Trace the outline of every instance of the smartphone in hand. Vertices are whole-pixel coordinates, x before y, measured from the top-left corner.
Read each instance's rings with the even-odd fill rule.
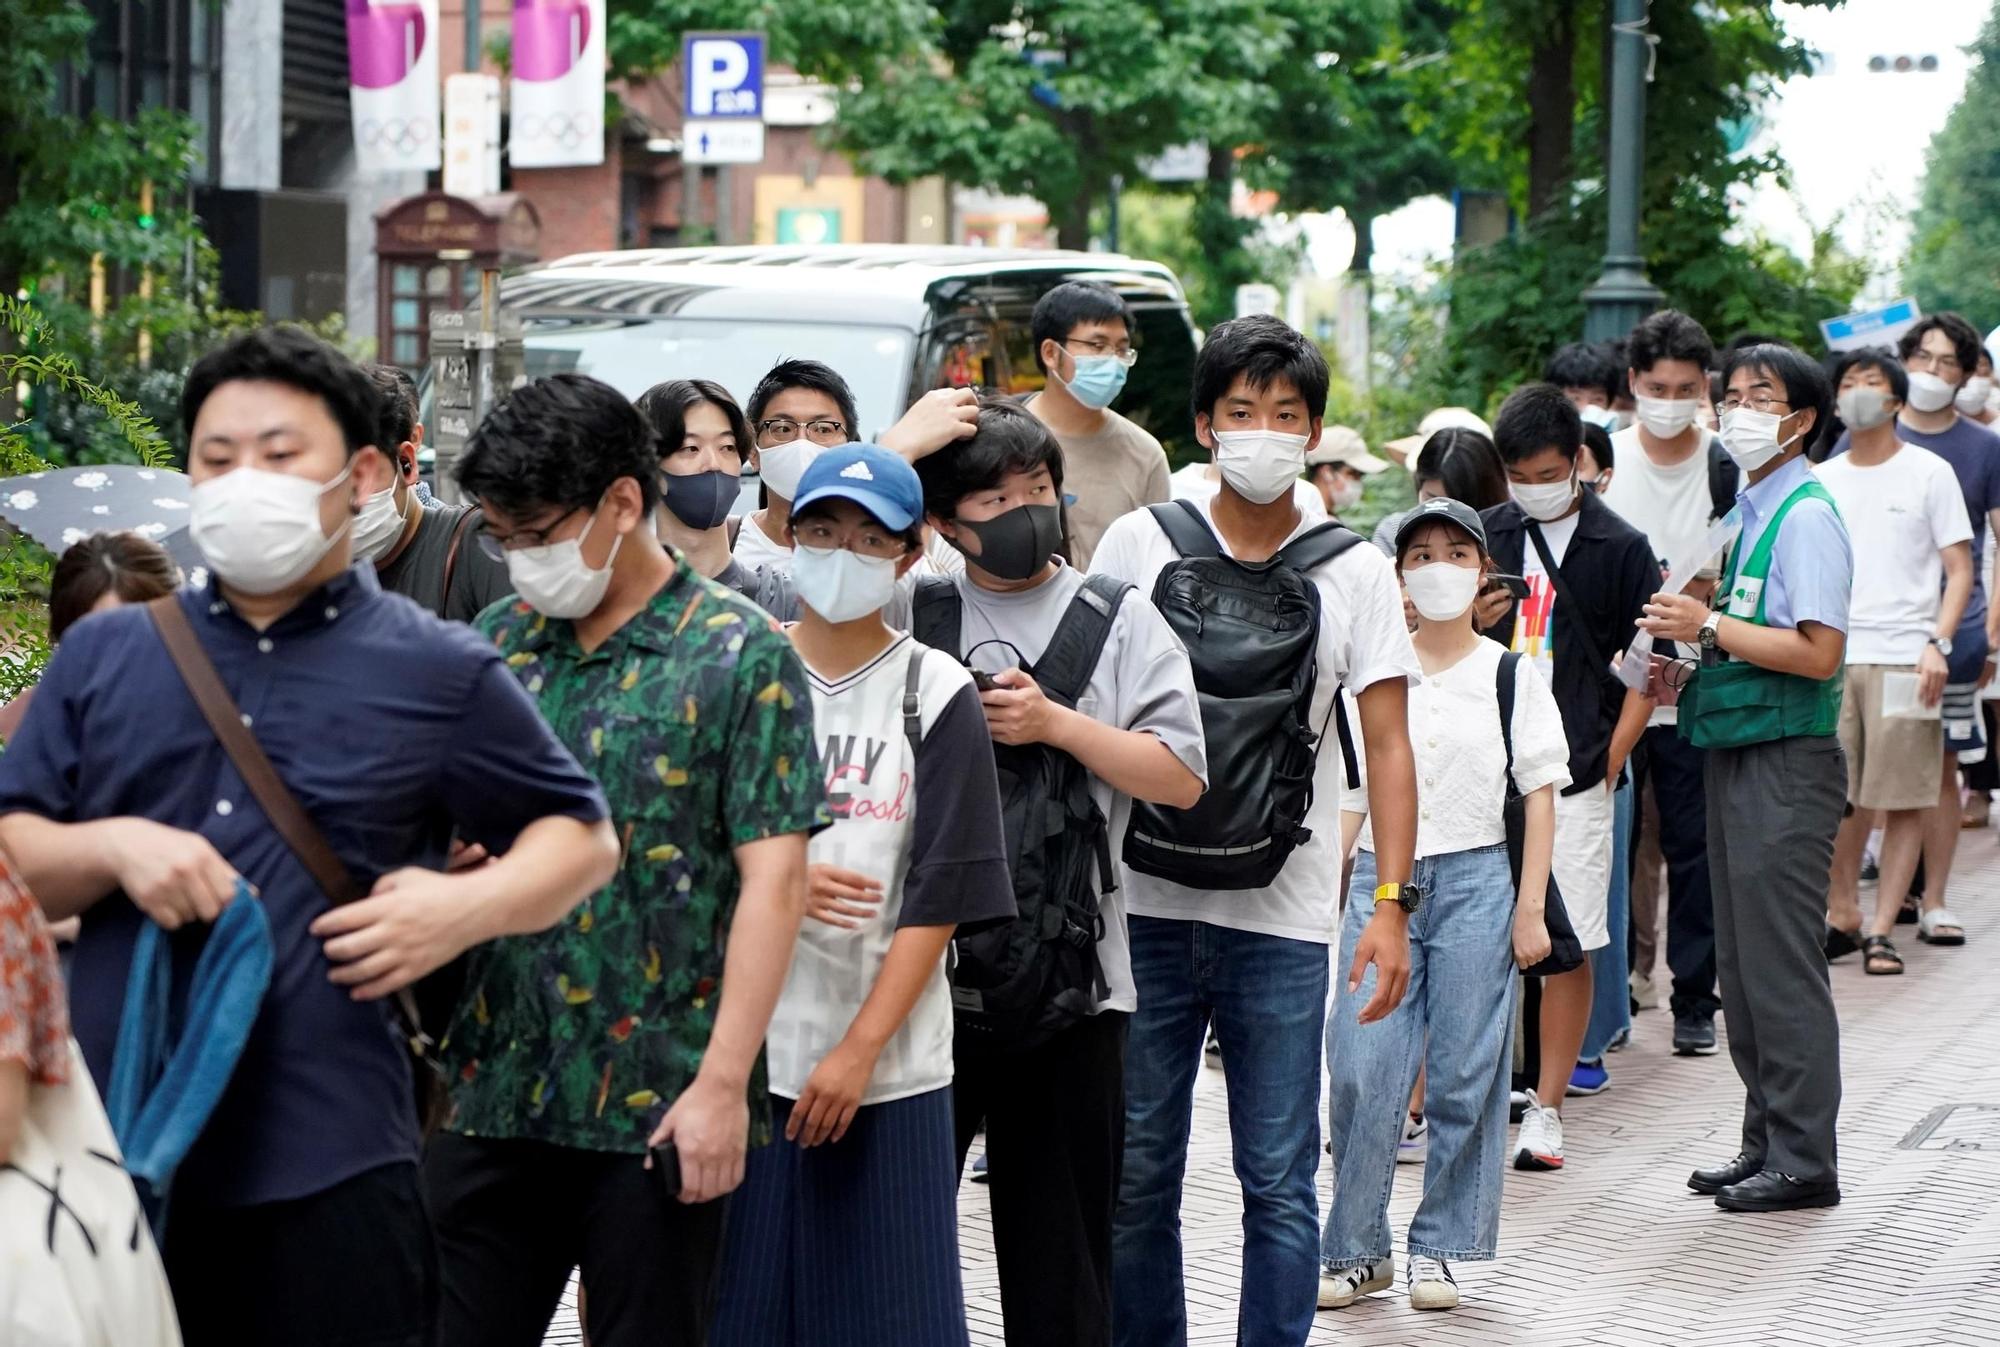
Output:
[[[683,1181],[677,1147],[670,1141],[650,1148],[649,1153],[652,1172],[666,1200],[679,1204]]]
[[[1497,573],[1488,577],[1485,588],[1488,592],[1504,589],[1518,601],[1528,600],[1530,593],[1529,586],[1523,577]]]

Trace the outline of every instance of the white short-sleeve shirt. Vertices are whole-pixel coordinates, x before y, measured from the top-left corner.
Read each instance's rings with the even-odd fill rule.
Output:
[[[1305,819],[1312,838],[1293,853],[1274,883],[1263,889],[1219,892],[1185,887],[1120,866],[1128,913],[1150,917],[1199,921],[1222,927],[1327,944],[1341,872],[1339,818],[1344,770],[1331,719],[1336,689],[1344,685],[1357,692],[1394,677],[1413,684],[1422,676],[1404,622],[1400,588],[1389,560],[1377,549],[1361,544],[1311,572],[1321,600],[1317,677],[1309,714],[1322,739],[1314,773],[1314,795]],[[1180,556],[1150,512],[1141,510],[1116,520],[1099,544],[1091,570],[1125,578],[1150,598],[1160,573]],[[1302,516],[1291,537],[1295,538],[1324,522]],[[1196,502],[1212,529],[1211,503]]]
[[[1862,467],[1850,453],[1831,458],[1814,471],[1833,498],[1850,537],[1856,560],[1847,634],[1846,662],[1851,665],[1914,665],[1934,633],[1941,605],[1944,548],[1972,541],[1973,529],[1955,473],[1943,458],[1920,446],[1905,443],[1883,463]]]

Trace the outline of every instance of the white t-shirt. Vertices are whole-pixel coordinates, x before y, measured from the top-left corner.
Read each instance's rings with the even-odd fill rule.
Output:
[[[1192,463],[1177,470],[1169,477],[1173,499],[1184,499],[1205,505],[1213,500],[1220,490],[1219,478],[1213,475],[1213,465],[1209,463]],[[1294,486],[1294,502],[1305,515],[1316,522],[1325,520],[1329,517],[1319,488],[1301,478]]]
[[[1713,502],[1709,487],[1708,464],[1712,434],[1702,428],[1700,447],[1683,463],[1666,468],[1653,463],[1640,442],[1640,428],[1634,425],[1612,435],[1616,471],[1601,499],[1619,515],[1647,536],[1655,557],[1664,564],[1667,558],[1683,556],[1700,545],[1711,525]],[[1677,722],[1677,707],[1656,707],[1649,720],[1650,725],[1671,725]]]
[[[1553,615],[1557,600],[1555,589],[1532,539],[1523,537],[1523,576],[1529,588],[1529,598],[1520,604],[1510,649],[1526,656],[1534,665],[1545,689],[1553,686],[1555,655],[1553,641]],[[1539,524],[1553,561],[1560,567],[1576,531],[1581,515],[1580,511],[1563,519]]]
[[[1313,836],[1290,856],[1275,883],[1263,889],[1214,892],[1186,887],[1120,867],[1128,912],[1151,917],[1186,920],[1317,943],[1327,943],[1340,876],[1339,818],[1344,769],[1331,719],[1336,688],[1344,684],[1359,693],[1377,682],[1399,677],[1413,684],[1422,676],[1404,622],[1400,587],[1390,562],[1373,547],[1357,546],[1311,573],[1322,603],[1317,648],[1318,672],[1310,710],[1312,726],[1322,734],[1314,776],[1314,795],[1305,821]],[[1138,511],[1116,521],[1101,541],[1092,569],[1130,581],[1150,596],[1161,571],[1180,557],[1150,512]],[[1319,521],[1303,517],[1291,537],[1317,526]],[[1212,528],[1209,504],[1197,503]]]
[[[1114,619],[1103,651],[1076,706],[1080,713],[1116,728],[1149,733],[1160,739],[1181,762],[1206,782],[1207,763],[1199,706],[1186,649],[1142,591],[1127,594]],[[1061,564],[1053,577],[1031,590],[1006,594],[982,589],[962,575],[955,580],[961,599],[961,653],[974,668],[990,674],[1038,662],[1085,578],[1074,568]],[[1098,1009],[1133,1011],[1136,1007],[1123,889],[1099,897],[1105,930],[1097,951],[1110,994]],[[1093,775],[1090,794],[1108,821],[1107,841],[1115,857],[1129,822],[1132,800]]]
[[[1504,819],[1506,748],[1500,732],[1496,679],[1504,649],[1495,641],[1482,639],[1473,651],[1447,670],[1425,677],[1410,691],[1410,736],[1417,775],[1419,802],[1416,855],[1420,859],[1500,844],[1506,840]],[[1568,742],[1554,698],[1530,659],[1519,663],[1512,721],[1515,787],[1523,796],[1548,785],[1559,791],[1570,784]],[[1366,813],[1366,790],[1351,793],[1345,802],[1349,812]],[[1372,823],[1365,823],[1358,844],[1363,849],[1373,851]]]
[[[1904,443],[1887,461],[1869,468],[1856,464],[1852,452],[1831,458],[1816,469],[1817,477],[1833,497],[1850,536],[1856,559],[1845,660],[1852,665],[1914,665],[1935,631],[1940,608],[1943,567],[1940,549],[1972,540],[1973,531],[1956,475],[1943,458],[1921,447]]]
[[[1007,867],[990,739],[970,675],[957,661],[902,636],[863,668],[832,682],[807,666],[834,825],[810,839],[809,860],[863,873],[882,885],[883,901],[853,930],[806,918],[766,1041],[770,1090],[795,1101],[818,1063],[841,1041],[879,976],[893,939],[902,926],[984,923],[1012,918],[1016,911]],[[861,1102],[873,1105],[949,1086],[953,1072],[953,1011],[945,958],[939,959],[909,1016],[885,1046]],[[923,654],[919,690],[920,750],[912,753],[902,715],[909,661]]]

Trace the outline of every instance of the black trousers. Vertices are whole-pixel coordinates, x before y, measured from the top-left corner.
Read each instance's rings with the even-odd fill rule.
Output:
[[[1654,792],[1660,823],[1660,848],[1668,868],[1666,959],[1672,974],[1671,1011],[1676,1016],[1695,1014],[1712,1017],[1718,1009],[1715,919],[1708,847],[1708,817],[1703,773],[1704,753],[1681,739],[1674,725],[1649,728],[1641,739],[1645,747],[1639,788]]]
[[[588,1290],[585,1326],[594,1347],[701,1347],[707,1340],[726,1200],[689,1207],[667,1197],[640,1155],[588,1151],[531,1141],[475,1139],[442,1132],[430,1142],[424,1177],[435,1218],[443,1288],[438,1340],[440,1347],[539,1347],[573,1268],[580,1267]]]
[[[1077,1023],[1034,1049],[1013,1054],[959,1048],[953,1085],[958,1165],[961,1173],[973,1137],[985,1126],[995,1247],[1007,1347],[1108,1347],[1111,1340],[1112,1229],[1118,1195],[1124,1138],[1124,1060],[1129,1014],[1107,1011]]]
[[[304,1199],[240,1207],[205,1207],[194,1193],[179,1190],[170,1205],[164,1257],[187,1347],[244,1347],[283,1344],[287,1347],[430,1347],[437,1313],[438,1267],[416,1164],[404,1163],[371,1170]]]

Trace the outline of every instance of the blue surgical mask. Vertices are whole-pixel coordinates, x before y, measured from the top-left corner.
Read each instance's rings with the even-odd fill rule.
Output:
[[[1128,369],[1118,358],[1111,356],[1075,358],[1076,371],[1074,380],[1064,381],[1057,375],[1056,380],[1082,405],[1095,409],[1106,409],[1116,398],[1126,383]]]

